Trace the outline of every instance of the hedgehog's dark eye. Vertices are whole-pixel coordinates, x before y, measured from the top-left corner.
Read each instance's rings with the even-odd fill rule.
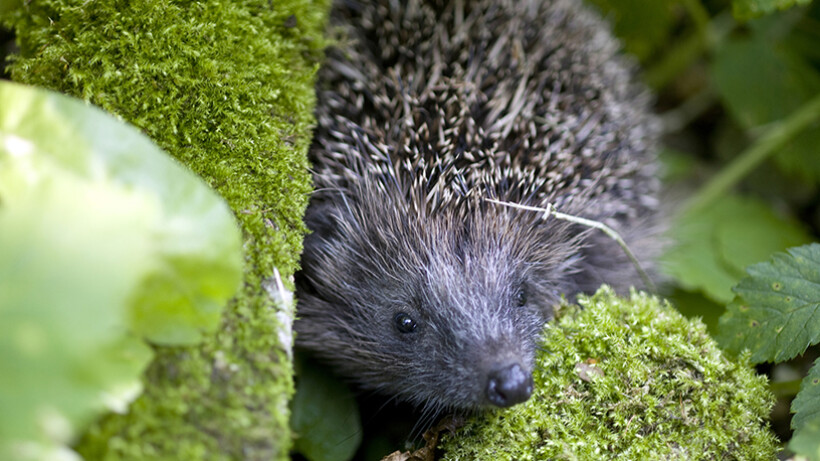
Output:
[[[411,333],[416,329],[417,325],[416,321],[406,313],[401,312],[397,314],[394,318],[394,322],[397,329],[402,333]]]
[[[527,295],[526,291],[522,288],[520,289],[519,289],[516,295],[516,302],[519,307],[522,307],[526,305],[527,301]]]

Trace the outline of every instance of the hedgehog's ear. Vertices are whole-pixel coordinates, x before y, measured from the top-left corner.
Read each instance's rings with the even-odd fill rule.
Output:
[[[317,240],[326,241],[334,238],[338,233],[338,222],[339,210],[337,205],[330,200],[312,199],[307,209],[304,220],[306,225],[311,232],[308,238]]]
[[[304,240],[304,249],[302,253],[300,263],[302,270],[296,273],[297,285],[302,294],[309,293],[316,294],[318,290],[314,283],[307,275],[308,272],[314,277],[321,277],[329,274],[328,269],[336,262],[335,258],[329,258],[328,255],[334,252],[334,241],[339,240],[339,220],[337,208],[332,201],[312,198],[305,215],[304,221],[309,230]],[[318,284],[323,284],[324,280],[319,280]]]
[[[320,298],[313,293],[301,291],[299,295],[299,301],[297,307],[297,318],[294,324],[294,329],[297,333],[296,338],[297,347],[308,349],[320,356],[325,355],[333,356],[332,351],[337,351],[345,348],[345,344],[350,345],[350,338],[341,335],[339,327],[342,323],[331,313],[338,312],[339,308],[331,303]]]

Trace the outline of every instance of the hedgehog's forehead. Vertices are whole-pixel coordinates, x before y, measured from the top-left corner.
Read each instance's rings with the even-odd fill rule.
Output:
[[[461,293],[470,296],[480,293],[484,295],[490,295],[495,292],[508,290],[513,280],[519,278],[521,270],[519,262],[510,256],[509,251],[502,247],[493,247],[475,248],[461,252],[454,252],[450,249],[444,249],[433,246],[428,253],[428,261],[424,268],[424,280],[428,285],[445,287],[448,292],[455,294]]]
[[[519,246],[526,237],[518,235],[520,228],[509,221],[498,216],[488,216],[473,214],[454,214],[417,218],[410,226],[417,226],[417,231],[408,233],[422,239],[418,248],[432,275],[439,278],[454,277],[462,272],[466,274],[480,274],[492,280],[499,280],[520,264],[523,256]]]
[[[520,257],[526,252],[526,248],[536,246],[543,227],[535,214],[521,215],[517,210],[511,211],[493,205],[485,206],[473,203],[450,204],[444,208],[432,213],[427,210],[414,209],[405,202],[387,198],[383,200],[370,200],[359,203],[361,213],[354,219],[357,225],[350,228],[349,233],[355,233],[358,226],[368,227],[368,238],[382,240],[383,246],[396,248],[413,253],[414,257],[449,265],[470,264],[489,264],[498,265]]]

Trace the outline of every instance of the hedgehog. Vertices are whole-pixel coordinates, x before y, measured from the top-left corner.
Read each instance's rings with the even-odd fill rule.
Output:
[[[474,411],[526,402],[533,389],[532,372],[540,335],[560,299],[594,291],[604,282],[621,292],[640,282],[635,269],[618,244],[598,231],[533,212],[498,205],[490,200],[558,210],[609,225],[620,234],[646,266],[656,254],[659,185],[655,155],[658,131],[647,90],[635,81],[635,64],[623,55],[606,22],[575,0],[339,0],[332,8],[331,27],[342,35],[328,51],[317,80],[317,124],[309,154],[315,186],[304,220],[309,230],[297,276],[298,318],[295,323],[297,345],[364,390],[373,391],[425,409]]]

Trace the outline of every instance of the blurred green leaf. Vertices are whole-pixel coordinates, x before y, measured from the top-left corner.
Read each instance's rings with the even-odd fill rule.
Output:
[[[791,427],[797,430],[809,425],[812,421],[816,421],[820,422],[820,359],[816,359],[807,376],[802,380],[799,392],[794,400],[792,401],[791,410],[794,415],[791,422]]]
[[[692,155],[665,147],[658,155],[662,168],[662,177],[665,184],[670,184],[690,178],[696,166],[696,162]]]
[[[0,15],[6,13],[14,8],[18,7],[22,2],[22,0],[0,0]],[[2,24],[2,16],[0,16],[0,24]]]
[[[198,341],[202,331],[212,331],[218,324],[222,305],[237,289],[241,276],[240,234],[230,211],[222,199],[195,176],[172,160],[135,129],[114,120],[103,112],[66,97],[33,90],[10,83],[2,83],[0,94],[4,110],[0,117],[0,129],[7,139],[20,139],[31,144],[37,155],[21,157],[8,154],[7,161],[19,162],[18,168],[28,168],[37,173],[33,178],[20,174],[5,180],[0,195],[16,194],[8,199],[13,202],[16,195],[36,194],[49,187],[58,187],[75,182],[87,183],[85,201],[74,198],[66,205],[90,216],[82,219],[108,220],[109,215],[135,221],[129,224],[148,238],[139,242],[121,242],[140,254],[147,273],[140,280],[141,288],[131,295],[130,328],[154,342],[169,344],[191,344]],[[103,240],[124,238],[119,229],[104,234],[99,251],[107,251],[109,245]],[[128,203],[117,205],[108,202],[115,195]],[[57,180],[60,186],[49,186]]]
[[[786,9],[796,5],[804,5],[810,3],[811,0],[733,0],[732,4],[735,17],[740,20],[746,20],[776,11]]]
[[[820,2],[812,2],[805,10],[798,21],[790,31],[789,35],[785,39],[787,46],[803,57],[809,62],[816,66],[820,63],[820,47],[816,46],[820,38]]]
[[[775,214],[770,208],[761,203],[750,200],[743,205],[741,210],[737,210],[742,216],[736,219],[718,221],[716,228],[717,246],[720,251],[723,261],[738,271],[742,271],[748,266],[768,259],[772,253],[811,242],[811,238],[800,222],[792,219],[784,219]]]
[[[753,128],[785,117],[820,92],[820,76],[813,68],[787,48],[781,47],[762,36],[756,36],[728,40],[718,48],[712,70],[713,81],[722,99],[732,115],[745,128]]]
[[[714,131],[710,146],[715,155],[716,159],[722,162],[727,162],[736,157],[746,149],[749,144],[749,137],[746,133],[745,129],[741,128],[734,120],[728,117],[724,117],[714,124]]]
[[[689,318],[700,318],[707,327],[710,334],[714,336],[718,330],[718,321],[725,308],[724,305],[718,304],[699,293],[677,289],[665,296],[680,313]]]
[[[768,24],[759,28],[763,31],[750,37],[730,40],[718,49],[712,72],[715,86],[734,119],[748,130],[783,119],[820,93],[820,74],[800,56],[793,52],[790,48],[770,39],[765,31],[773,29],[775,25]],[[799,134],[775,156],[778,166],[786,172],[810,180],[820,179],[820,127],[814,126]],[[782,20],[794,22],[789,15]]]
[[[626,51],[635,55],[642,60],[648,57],[661,45],[668,39],[673,22],[672,7],[678,0],[660,0],[647,2],[642,0],[591,0],[591,3],[599,7],[603,15],[612,22],[615,35],[620,38]]]
[[[43,459],[61,451],[78,431],[105,408],[121,412],[140,391],[139,376],[153,354],[135,333],[143,334],[155,341],[195,341],[203,328],[215,328],[221,306],[238,286],[240,251],[238,233],[230,213],[218,197],[190,173],[173,162],[138,131],[77,100],[46,91],[0,81],[0,295],[0,459]],[[151,282],[166,275],[170,282],[161,284]],[[179,306],[171,306],[168,300],[183,299]],[[154,315],[146,325],[144,312]],[[167,290],[143,293],[145,288]]]
[[[673,226],[673,237],[675,244],[662,257],[663,268],[666,273],[676,279],[680,286],[691,291],[702,292],[711,299],[720,303],[724,303],[731,298],[730,288],[739,276],[730,271],[717,256],[713,239],[713,221],[703,220],[699,221],[681,222]]]
[[[336,378],[328,374],[326,369],[299,356],[296,363],[297,371],[297,391],[291,403],[291,428],[296,435],[294,446],[296,450],[311,461],[342,461],[351,459],[361,442],[362,433],[357,404],[348,387]]]
[[[796,220],[780,218],[765,203],[745,197],[728,196],[701,212],[684,214],[672,225],[671,238],[674,244],[663,257],[664,270],[687,289],[702,292],[717,303],[726,304],[732,300],[731,288],[743,277],[743,270],[749,263],[765,260],[771,253],[811,241],[810,237]]]
[[[717,339],[726,349],[738,353],[744,349],[751,349],[753,364],[768,361],[780,362],[794,357],[804,352],[808,346],[820,342],[820,244],[815,243],[805,246],[789,249],[788,254],[776,253],[770,261],[753,265],[747,269],[749,276],[745,277],[733,289],[737,296],[720,319],[720,332]]]
[[[799,429],[795,431],[793,436],[789,442],[788,448],[797,454],[804,456],[810,461],[820,461],[820,419],[815,419],[806,423]]]
[[[789,49],[791,53],[795,51],[793,47],[783,41],[792,35],[793,30],[806,16],[808,8],[792,8],[787,10],[765,15],[749,21],[745,24],[756,38],[761,38],[771,43],[775,43],[778,48]]]
[[[786,173],[797,177],[807,182],[820,182],[820,127],[816,127],[799,134],[775,156],[775,160],[782,171]]]

